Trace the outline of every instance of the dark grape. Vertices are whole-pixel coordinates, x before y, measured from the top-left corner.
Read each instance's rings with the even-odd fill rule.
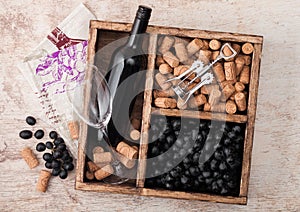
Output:
[[[59,144],[64,143],[64,139],[60,137],[56,138],[54,141],[54,145],[57,147]]]
[[[182,184],[186,184],[189,183],[190,180],[189,179],[187,176],[183,175],[184,176],[181,176],[180,180]]]
[[[56,139],[58,136],[57,132],[56,131],[52,131],[49,133],[49,137],[52,139]]]
[[[52,162],[53,158],[52,154],[48,153],[44,153],[43,155],[43,159],[47,162]]]
[[[71,163],[64,163],[63,166],[64,169],[70,171],[72,171],[74,169],[74,165]]]
[[[58,159],[62,157],[63,155],[63,153],[59,150],[55,150],[53,153],[53,157],[54,159]]]
[[[27,117],[26,118],[26,122],[27,124],[32,126],[36,124],[36,119],[34,117],[30,116],[29,116]]]
[[[53,160],[52,163],[52,167],[55,168],[60,168],[61,166],[61,162],[57,160]]]
[[[60,174],[61,170],[60,168],[54,168],[53,166],[52,173],[53,176],[58,176]]]
[[[62,179],[66,179],[68,175],[68,172],[65,170],[61,170],[59,174],[59,177]]]
[[[46,168],[51,169],[52,169],[52,162],[46,162],[45,165]]]
[[[32,138],[33,133],[31,132],[33,131],[27,130],[22,130],[19,134],[19,136],[23,139],[28,139]]]
[[[38,130],[34,133],[34,137],[37,139],[42,139],[44,136],[44,131],[41,129]]]
[[[47,146],[43,143],[41,142],[36,145],[36,150],[39,152],[45,151],[46,147]]]
[[[53,149],[53,143],[49,141],[47,141],[46,144],[46,148],[49,149]]]
[[[62,151],[66,150],[66,145],[64,143],[60,143],[57,147],[57,149]]]

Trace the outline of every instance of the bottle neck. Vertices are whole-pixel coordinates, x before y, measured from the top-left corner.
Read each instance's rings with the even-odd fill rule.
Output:
[[[143,37],[142,34],[145,33],[148,25],[148,20],[141,19],[139,18],[135,18],[130,34],[130,35],[127,41],[126,46],[134,48],[141,45],[141,43],[143,39],[141,38]]]

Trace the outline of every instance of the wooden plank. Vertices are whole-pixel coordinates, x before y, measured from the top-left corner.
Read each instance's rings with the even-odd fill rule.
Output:
[[[247,197],[237,197],[227,196],[213,195],[198,193],[187,192],[179,191],[175,191],[163,190],[159,189],[159,190],[154,189],[142,188],[141,191],[141,195],[146,196],[162,197],[167,198],[183,199],[194,200],[198,200],[214,202],[228,203],[235,204],[239,204],[246,205],[247,203]]]
[[[140,192],[136,187],[127,185],[126,184],[116,185],[112,185],[99,182],[88,182],[84,183],[80,182],[76,182],[75,187],[76,189],[88,191],[106,192],[109,193],[116,193],[125,194],[138,195]]]
[[[243,158],[242,171],[240,189],[240,196],[246,196],[248,192],[249,179],[250,175],[251,159],[253,143],[254,129],[256,113],[257,102],[258,88],[259,84],[260,64],[262,49],[262,44],[255,44],[254,49],[252,63],[250,78],[249,92],[248,107],[248,114],[247,112],[248,120],[244,144],[244,153]]]
[[[97,38],[97,29],[91,28],[90,29],[89,34],[89,38],[87,54],[87,59],[88,63],[93,64],[94,62],[95,51]]]
[[[149,45],[148,54],[149,52],[148,61],[148,67],[147,69],[145,86],[144,97],[143,112],[142,119],[141,136],[140,143],[139,160],[137,172],[137,187],[144,187],[146,168],[146,164],[148,145],[148,130],[150,126],[151,113],[152,91],[154,80],[154,74],[156,51],[157,35],[150,35],[149,40]]]
[[[258,43],[262,43],[263,39],[262,36],[254,35],[241,34],[237,33],[221,32],[214,31],[200,30],[194,29],[178,28],[170,27],[156,26],[152,26],[150,25],[147,30],[147,32],[152,33],[167,34],[177,36],[190,37],[195,38],[210,39],[214,39],[226,41],[237,42],[245,42]]]
[[[210,112],[198,111],[187,110],[169,109],[165,109],[152,107],[151,113],[157,115],[173,116],[178,117],[199,118],[197,119],[216,120],[232,122],[241,123],[246,123],[247,121],[247,116],[245,115],[232,115],[224,113],[219,113],[213,112],[215,113]]]
[[[132,28],[132,24],[130,23],[125,23],[113,22],[101,21],[95,20],[91,20],[90,24],[90,28],[101,29],[106,30],[121,31],[126,32],[130,32],[131,28]]]
[[[253,35],[242,34],[236,33],[222,32],[202,30],[195,29],[179,28],[172,27],[158,26],[149,25],[146,32],[150,33],[167,34],[176,36],[191,37],[196,37],[204,39],[217,39],[226,41],[239,42],[241,42],[262,43],[263,39],[263,36]],[[97,21],[91,21],[91,27],[94,28],[99,28],[109,30],[130,31],[131,29],[132,24],[126,23],[111,22]]]
[[[82,120],[80,123],[80,135],[78,143],[79,143],[78,148],[78,156],[76,168],[76,182],[83,182],[84,178],[85,160],[86,158],[85,151],[87,139],[88,126]],[[94,62],[95,48],[97,36],[97,30],[90,27],[89,38],[87,59],[88,63],[93,64]],[[88,102],[88,99],[89,95],[85,95],[85,102]],[[89,77],[89,73],[85,75],[85,80]]]

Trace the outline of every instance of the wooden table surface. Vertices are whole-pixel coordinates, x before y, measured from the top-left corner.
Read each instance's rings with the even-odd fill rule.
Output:
[[[263,0],[259,1],[233,0],[193,0],[182,2],[181,0],[133,1],[101,0],[84,2],[96,15],[99,20],[104,20],[124,22],[132,22],[138,4],[150,5],[153,9],[151,24],[243,33],[264,35],[264,41],[255,132],[248,205],[244,206],[192,201],[87,192],[74,190],[74,172],[65,180],[52,178],[47,192],[42,194],[35,191],[35,187],[42,165],[32,170],[28,168],[18,152],[25,146],[35,147],[36,140],[24,141],[18,137],[18,133],[25,125],[24,118],[31,114],[36,115],[42,113],[38,102],[29,85],[15,65],[42,40],[48,32],[67,16],[80,2],[79,0],[51,1],[34,0],[12,1],[0,0],[0,25],[1,29],[0,62],[0,171],[0,211],[39,211],[43,210],[90,211],[197,211],[250,211],[254,210],[263,211],[300,211],[300,99],[299,95],[300,89],[300,46],[300,2],[296,0]],[[39,127],[50,128],[39,120]]]

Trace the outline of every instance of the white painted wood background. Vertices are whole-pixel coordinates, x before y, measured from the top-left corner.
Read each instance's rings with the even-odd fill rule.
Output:
[[[31,140],[27,141],[21,140],[18,136],[18,132],[25,126],[24,121],[25,117],[30,114],[36,115],[41,113],[37,100],[26,81],[17,69],[16,64],[42,40],[48,32],[67,16],[81,1],[64,0],[52,1],[33,0],[11,1],[0,0],[0,32],[1,37],[0,56],[0,150],[0,211],[39,211],[44,210],[55,211],[59,210],[74,211],[193,211],[278,211],[300,211],[300,99],[299,95],[300,89],[300,0],[194,0],[186,1],[178,0],[136,1],[101,0],[84,2],[97,16],[101,20],[131,22],[135,14],[136,9],[139,4],[150,5],[153,9],[151,24],[243,33],[264,35],[264,42],[258,101],[258,107],[256,123],[248,205],[242,206],[192,201],[85,192],[74,190],[74,172],[64,181],[52,177],[47,194],[36,193],[35,188],[41,166],[33,170],[29,170],[18,152],[26,145],[34,147],[35,141]],[[40,122],[39,126],[49,129]]]

